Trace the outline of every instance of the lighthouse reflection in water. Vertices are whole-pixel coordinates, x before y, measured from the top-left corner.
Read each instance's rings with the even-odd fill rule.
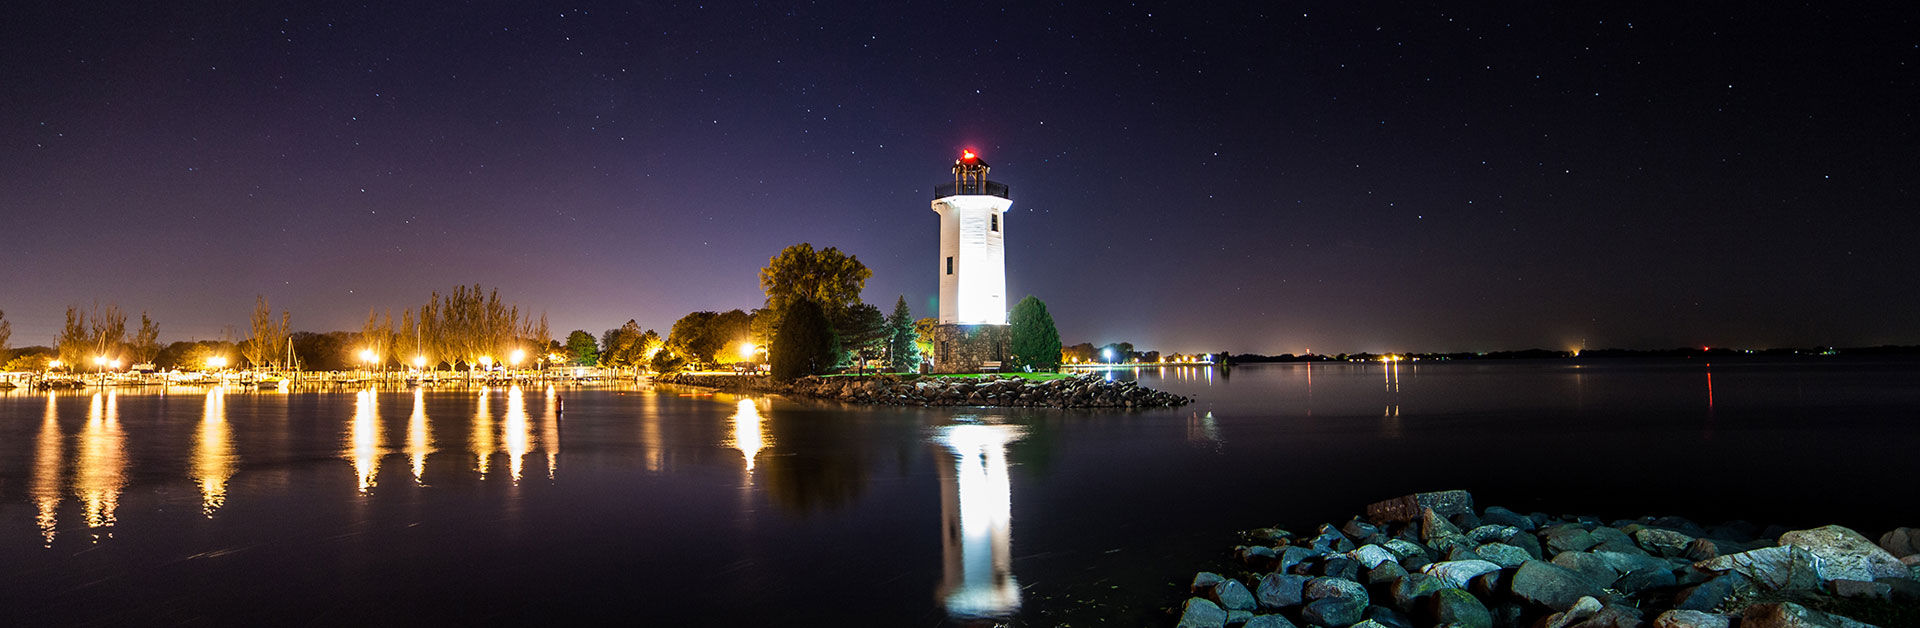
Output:
[[[938,427],[933,441],[945,448],[951,457],[951,466],[941,465],[943,578],[937,595],[952,616],[977,617],[1003,615],[1019,609],[1019,587],[1011,571],[1011,490],[1006,452],[1008,444],[1018,440],[1025,434],[1019,426],[971,423]]]

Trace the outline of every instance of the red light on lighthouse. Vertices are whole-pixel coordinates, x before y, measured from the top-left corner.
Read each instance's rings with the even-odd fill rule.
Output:
[[[975,153],[969,149],[963,149],[962,156],[961,156],[963,161],[973,161],[978,157]]]

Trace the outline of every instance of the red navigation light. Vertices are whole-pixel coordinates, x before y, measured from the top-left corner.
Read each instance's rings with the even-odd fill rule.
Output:
[[[974,161],[977,157],[975,153],[969,149],[963,149],[962,156],[962,160],[967,161]]]

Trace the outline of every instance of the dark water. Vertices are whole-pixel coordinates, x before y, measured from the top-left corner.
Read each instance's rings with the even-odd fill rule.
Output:
[[[1178,583],[1231,548],[1238,529],[1277,524],[1300,529],[1353,514],[1367,502],[1412,491],[1467,488],[1485,505],[1613,517],[1666,514],[1799,525],[1842,523],[1872,534],[1920,520],[1912,495],[1920,430],[1920,362],[1704,363],[1685,360],[1239,367],[1227,377],[1188,368],[1141,372],[1145,384],[1199,397],[1189,408],[1135,412],[872,408],[671,388],[403,390],[276,393],[185,389],[51,395],[0,392],[0,605],[7,625],[514,625],[533,624],[937,626],[944,625],[1171,625]]]

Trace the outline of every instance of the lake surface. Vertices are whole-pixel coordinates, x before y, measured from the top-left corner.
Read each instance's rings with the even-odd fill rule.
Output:
[[[1229,373],[1176,367],[1138,372],[1142,384],[1197,397],[1187,408],[1133,412],[855,406],[661,386],[261,392],[183,387],[52,394],[0,393],[0,605],[10,625],[260,625],[465,626],[538,624],[935,626],[946,625],[1166,625],[1193,569],[1219,563],[1242,529],[1278,524],[1300,531],[1356,514],[1368,502],[1422,490],[1470,489],[1480,505],[1619,518],[1666,514],[1802,526],[1839,522],[1874,537],[1895,525],[1920,525],[1913,492],[1920,427],[1920,361],[1717,362],[1608,360],[1243,366]]]

